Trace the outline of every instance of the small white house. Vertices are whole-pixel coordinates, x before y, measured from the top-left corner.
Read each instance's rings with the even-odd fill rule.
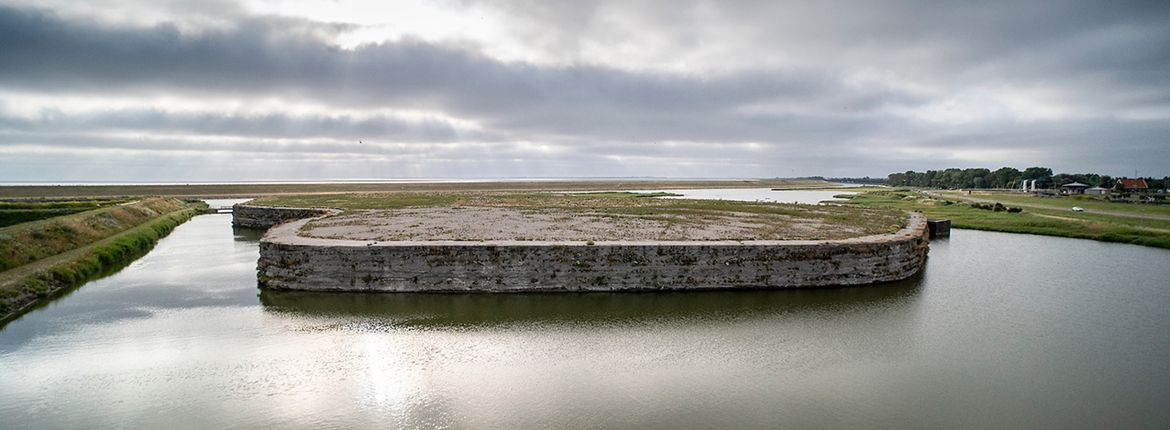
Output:
[[[1088,195],[1108,195],[1110,191],[1109,189],[1100,187],[1093,187],[1085,190],[1084,193]]]
[[[1083,194],[1088,187],[1088,185],[1076,182],[1071,183],[1060,186],[1062,194]]]

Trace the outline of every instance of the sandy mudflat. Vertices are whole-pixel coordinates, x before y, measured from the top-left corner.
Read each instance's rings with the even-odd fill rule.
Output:
[[[820,220],[796,219],[784,215],[735,212],[712,212],[699,215],[657,214],[629,215],[597,212],[550,209],[535,210],[515,208],[460,206],[354,212],[312,221],[301,230],[300,235],[308,237],[339,239],[392,241],[419,240],[465,240],[470,241],[493,240],[571,241],[666,240],[759,240],[842,239],[864,234],[861,228],[841,225],[830,225]]]

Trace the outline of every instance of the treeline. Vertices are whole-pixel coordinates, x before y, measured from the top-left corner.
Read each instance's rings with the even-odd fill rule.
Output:
[[[868,176],[862,177],[835,177],[813,176],[802,177],[792,178],[793,179],[800,179],[817,180],[840,183],[861,184],[886,184],[887,180],[886,178],[872,178]]]
[[[1091,173],[1063,173],[1053,174],[1052,169],[1044,167],[1029,167],[1023,170],[1010,167],[1003,167],[993,171],[985,168],[931,170],[923,172],[909,171],[889,174],[886,183],[892,186],[906,186],[940,188],[1020,188],[1023,180],[1037,180],[1037,188],[1054,188],[1066,184],[1076,182],[1096,187],[1112,188],[1119,178]],[[1147,177],[1146,181],[1150,190],[1170,188],[1170,177],[1159,179]]]
[[[856,184],[886,184],[886,178],[872,178],[868,176],[864,177],[847,177],[825,178],[825,180],[832,182]]]

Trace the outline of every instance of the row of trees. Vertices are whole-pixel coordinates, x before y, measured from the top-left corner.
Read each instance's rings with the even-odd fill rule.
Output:
[[[1051,188],[1070,183],[1077,182],[1093,186],[1112,188],[1118,178],[1092,173],[1063,173],[1053,174],[1052,169],[1044,167],[1029,167],[1023,170],[1010,167],[1003,167],[993,171],[985,168],[931,170],[923,172],[910,171],[888,175],[887,185],[944,188],[1020,188],[1023,180],[1037,179],[1039,188]],[[1144,178],[1150,189],[1165,189],[1170,187],[1170,177],[1160,179]]]

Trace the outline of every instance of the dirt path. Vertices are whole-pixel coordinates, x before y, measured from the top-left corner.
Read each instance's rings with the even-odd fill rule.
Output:
[[[1031,215],[1045,218],[1082,223],[1100,223],[1103,221],[1092,220],[1077,218],[1034,213]],[[1160,233],[1170,233],[1170,229],[1165,229],[1152,227],[1136,226],[1131,226],[1135,229]]]
[[[132,228],[101,240],[62,253],[47,257],[1,272],[0,273],[0,290],[8,288],[13,284],[17,282],[22,281],[28,276],[53,267],[58,264],[71,261],[78,259],[98,246],[110,243],[114,241],[133,230]]]
[[[59,264],[63,264],[80,259],[96,247],[110,243],[136,229],[133,228],[78,248],[48,257],[4,271],[0,273],[0,291],[11,290],[19,290],[21,284],[29,278],[40,272],[49,270]],[[15,306],[7,314],[0,312],[0,328],[9,321],[16,318],[41,301],[33,292],[17,292],[18,296],[6,298],[7,301]],[[54,294],[61,290],[55,289]]]
[[[77,248],[47,257],[0,272],[0,289],[8,288],[12,283],[24,280],[27,276],[43,270],[49,269],[58,264],[76,260],[97,247],[111,243],[130,234],[134,234],[158,220],[178,212],[178,211],[163,214],[110,236]]]
[[[963,200],[968,202],[991,203],[1000,203],[1010,206],[1016,206],[1065,211],[1069,211],[1072,205],[1065,205],[1057,206],[1031,203],[1011,202],[1003,201],[992,198],[984,198],[944,193],[932,192],[928,191],[927,194],[938,198]],[[1170,221],[1170,215],[1146,214],[1141,214],[1085,208],[1083,213],[1133,218]]]

